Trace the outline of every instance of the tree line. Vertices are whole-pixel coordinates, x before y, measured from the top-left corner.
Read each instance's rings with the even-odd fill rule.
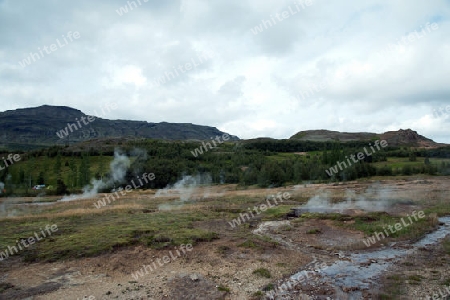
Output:
[[[128,182],[144,173],[154,173],[157,177],[142,188],[163,188],[178,181],[185,175],[210,174],[214,184],[234,183],[243,186],[257,185],[261,187],[271,187],[302,183],[306,181],[324,182],[352,180],[376,175],[381,176],[423,174],[440,175],[450,175],[450,163],[430,164],[430,158],[450,158],[450,147],[434,149],[418,149],[406,147],[388,147],[373,154],[330,177],[325,171],[339,161],[343,161],[346,156],[359,152],[368,145],[368,142],[352,142],[348,143],[330,142],[318,142],[283,140],[269,140],[226,142],[196,157],[191,152],[202,144],[198,142],[179,142],[144,139],[125,142],[119,147],[133,159],[124,181]],[[50,148],[31,151],[23,154],[27,162],[0,171],[0,181],[10,184],[29,188],[35,184],[52,184],[61,192],[80,189],[90,182],[92,178],[101,179],[108,175],[109,168],[107,161],[112,159],[114,149],[102,150],[91,148],[84,151],[72,151],[66,147],[55,146]],[[423,164],[394,168],[387,165],[373,164],[386,161],[387,157],[408,157],[412,163],[419,157],[425,158]]]

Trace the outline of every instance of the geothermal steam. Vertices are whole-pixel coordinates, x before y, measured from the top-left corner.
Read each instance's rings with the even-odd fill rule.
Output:
[[[193,200],[192,197],[193,193],[198,194],[198,190],[203,186],[203,196],[200,198],[205,198],[209,196],[210,192],[210,185],[212,181],[210,174],[201,174],[203,175],[189,176],[182,176],[184,177],[173,185],[168,185],[166,188],[158,190],[154,197],[169,196],[178,196],[179,200],[172,204],[163,204],[159,206],[159,210],[168,210],[172,209],[172,206],[176,206],[183,205],[185,201]]]
[[[93,197],[97,195],[99,190],[104,188],[108,188],[112,186],[117,183],[119,184],[124,182],[125,177],[127,170],[130,166],[130,162],[129,158],[125,155],[121,154],[116,150],[114,154],[114,158],[110,165],[110,170],[109,177],[106,181],[100,180],[93,178],[90,185],[85,186],[83,189],[83,194],[79,195],[72,195],[63,197],[60,201],[70,201],[80,199],[84,199]]]
[[[337,211],[342,212],[349,209],[358,209],[368,211],[384,211],[392,205],[392,202],[388,199],[392,191],[388,188],[381,188],[377,186],[371,186],[363,194],[356,194],[356,192],[352,190],[347,190],[346,193],[345,200],[338,203],[331,203],[331,196],[329,192],[323,191],[309,199],[309,200],[305,205],[301,206],[302,209],[306,209],[311,212],[318,212]]]

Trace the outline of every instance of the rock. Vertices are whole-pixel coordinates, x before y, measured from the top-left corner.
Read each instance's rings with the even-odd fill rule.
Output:
[[[199,276],[196,274],[191,274],[190,277],[191,280],[194,281],[199,281]]]

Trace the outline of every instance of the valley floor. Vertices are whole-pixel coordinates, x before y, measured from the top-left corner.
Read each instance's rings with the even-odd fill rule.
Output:
[[[348,292],[360,289],[363,299],[417,299],[443,291],[450,282],[449,270],[450,252],[447,240],[441,240],[435,245],[425,245],[412,255],[402,257],[383,272],[369,288],[323,284],[319,282],[318,265],[329,266],[338,261],[351,261],[351,254],[368,252],[388,247],[407,249],[422,235],[437,228],[436,216],[450,215],[450,202],[448,196],[450,188],[448,177],[413,177],[380,181],[370,180],[337,184],[308,184],[275,189],[240,189],[232,185],[199,188],[190,195],[189,201],[180,202],[178,193],[167,193],[155,198],[155,191],[136,191],[100,210],[92,205],[97,198],[38,206],[34,210],[25,205],[15,208],[14,214],[1,220],[0,226],[5,226],[5,232],[14,236],[23,235],[19,226],[57,222],[61,223],[61,227],[52,244],[47,242],[22,254],[0,261],[0,299],[145,299],[264,299],[266,294],[300,270],[309,270],[311,275],[303,284],[298,284],[276,299],[352,299]],[[387,214],[368,212],[358,207],[348,207],[340,214],[306,214],[298,218],[286,218],[290,208],[300,206],[317,196],[330,205],[347,201],[350,189],[353,195],[364,197],[369,201],[383,200],[390,204],[383,209]],[[395,236],[387,238],[368,248],[363,242],[372,232],[391,222],[395,222],[414,211],[426,212],[426,220]],[[194,241],[192,251],[181,251],[179,243],[158,247],[144,245],[145,236],[155,225],[151,221],[173,223],[174,227],[167,227],[167,237],[174,240],[186,238],[186,229],[193,230],[200,236]],[[289,191],[291,197],[279,205],[251,218],[234,228],[229,223],[256,205],[265,204],[265,197]],[[128,227],[136,236],[130,245],[110,246],[101,237],[123,239],[128,233],[121,233],[119,226]],[[77,230],[89,222],[98,228],[82,240]],[[2,198],[0,203],[29,202],[30,198],[10,199]],[[136,278],[143,265],[153,264],[153,270]],[[100,241],[110,248],[106,251],[100,247],[95,254],[91,248]],[[186,216],[185,221],[178,223],[170,216]],[[170,250],[172,254],[170,262],[159,264],[165,256],[170,257]],[[203,232],[213,232],[216,237],[208,239]],[[118,227],[115,235],[108,232],[113,225]],[[1,240],[1,251],[11,242]],[[126,223],[133,218],[143,220],[138,223]],[[70,223],[74,215],[81,220]],[[55,258],[52,248],[61,255]],[[47,201],[57,200],[50,197]]]

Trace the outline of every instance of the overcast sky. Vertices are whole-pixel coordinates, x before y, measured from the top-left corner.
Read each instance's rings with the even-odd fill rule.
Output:
[[[91,115],[109,103],[118,103],[118,108],[105,114],[103,118],[188,123],[213,126],[242,138],[262,137],[287,138],[301,130],[320,129],[355,132],[378,132],[410,128],[438,142],[450,143],[450,51],[450,0],[392,0],[388,1],[356,0],[337,1],[233,0],[151,0],[147,1],[99,0],[56,1],[52,0],[0,0],[0,87],[1,111],[47,104],[71,106]],[[432,113],[440,108],[445,111]]]

